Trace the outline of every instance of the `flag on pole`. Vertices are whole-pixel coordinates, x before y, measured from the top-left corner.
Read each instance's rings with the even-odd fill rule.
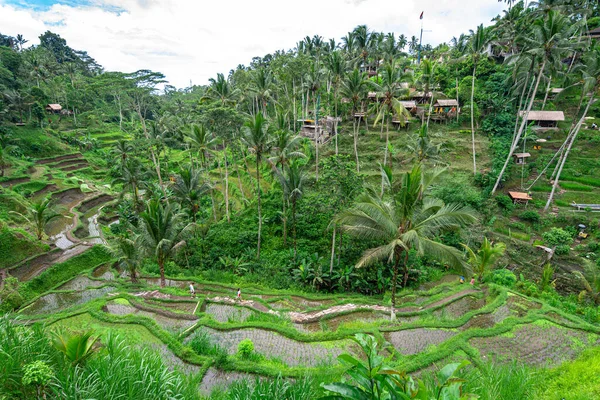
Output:
[[[423,18],[424,12],[422,11],[420,15],[420,20],[424,19]]]

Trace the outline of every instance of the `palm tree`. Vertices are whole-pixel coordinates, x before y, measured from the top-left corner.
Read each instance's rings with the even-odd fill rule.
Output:
[[[323,70],[316,62],[311,65],[309,72],[305,76],[304,80],[308,93],[312,94],[314,110],[314,115],[313,115],[315,127],[315,152],[316,158],[315,162],[316,174],[316,180],[318,183],[319,173],[319,144],[320,136],[319,138],[318,113],[318,101],[317,94],[321,86],[323,78]],[[307,108],[308,106],[308,98],[307,100]]]
[[[21,34],[17,34],[16,39],[16,41],[19,47],[19,50],[22,51],[23,49],[23,45],[29,41],[23,38],[25,37]]]
[[[125,165],[129,155],[134,149],[134,148],[130,141],[124,139],[120,139],[115,145],[111,152],[117,159],[120,165],[120,169],[123,169]]]
[[[589,100],[583,114],[576,125],[572,129],[567,139],[568,144],[564,153],[558,163],[558,168],[551,192],[544,209],[546,212],[552,202],[555,192],[558,186],[560,177],[572,146],[577,137],[583,123],[596,96],[600,90],[600,49],[596,47],[590,50],[585,54],[582,69],[582,77],[583,82],[582,93],[586,94],[591,93]]]
[[[472,84],[470,101],[472,145],[472,150],[474,174],[477,172],[476,159],[475,139],[474,116],[474,98],[475,80],[477,65],[480,58],[484,53],[489,42],[490,38],[487,31],[481,23],[475,32],[471,31],[471,39],[468,48],[472,58],[473,64]]]
[[[185,141],[190,145],[190,150],[195,150],[197,155],[197,160],[200,160],[200,166],[204,168],[206,167],[207,160],[213,146],[216,144],[217,140],[209,130],[203,124],[193,124],[190,132],[185,136]]]
[[[298,200],[303,196],[303,188],[306,177],[304,166],[298,160],[294,160],[284,167],[284,172],[279,174],[284,192],[285,195],[292,205],[292,223],[294,252],[294,259],[297,255],[296,217],[296,209]]]
[[[495,265],[498,260],[504,253],[506,249],[506,245],[502,243],[496,243],[490,242],[486,237],[484,240],[479,249],[475,252],[468,245],[463,245],[467,251],[469,256],[469,262],[472,266],[473,272],[477,274],[480,282],[483,282],[483,276]]]
[[[239,90],[233,86],[231,82],[227,79],[226,79],[222,73],[217,73],[217,79],[212,78],[208,79],[210,84],[206,92],[206,94],[202,99],[204,100],[209,99],[216,100],[220,101],[222,106],[235,104],[235,102],[239,94]]]
[[[338,141],[337,132],[338,120],[337,122],[338,114],[338,99],[341,81],[346,69],[345,66],[345,61],[342,52],[338,51],[332,51],[329,55],[326,61],[326,64],[332,80],[334,101],[334,135],[335,139],[336,155],[338,154]]]
[[[524,55],[526,57],[533,57],[541,62],[535,84],[526,109],[523,113],[521,124],[512,144],[504,164],[499,174],[491,193],[494,194],[501,182],[508,163],[512,160],[512,156],[518,145],[528,120],[529,113],[533,105],[540,81],[547,64],[554,64],[562,60],[563,55],[568,53],[573,48],[570,40],[573,32],[577,29],[577,24],[573,24],[567,17],[556,11],[550,11],[545,19],[539,19],[534,21],[532,37],[527,37],[523,38],[528,47]]]
[[[442,143],[434,144],[431,142],[428,130],[426,125],[422,125],[415,136],[414,135],[406,146],[406,147],[409,152],[414,154],[414,158],[419,163],[424,164],[431,161],[434,165],[442,163],[442,158],[440,157],[442,150]]]
[[[185,206],[189,211],[194,223],[197,223],[197,214],[199,210],[199,205],[201,197],[212,189],[208,183],[201,183],[201,173],[191,165],[181,170],[179,175],[175,177],[175,180],[172,185],[173,194],[177,197],[181,204]]]
[[[31,203],[27,209],[27,215],[12,211],[11,212],[24,218],[28,223],[32,225],[36,234],[38,240],[42,240],[47,223],[53,219],[61,216],[61,214],[55,213],[50,209],[50,199],[45,199],[41,201]]]
[[[242,139],[245,144],[254,151],[256,159],[257,202],[258,220],[257,260],[260,258],[261,235],[262,225],[261,202],[260,173],[260,165],[264,154],[268,152],[271,145],[271,141],[268,129],[268,124],[262,113],[257,113],[254,117],[247,121],[245,125],[242,128]]]
[[[193,224],[183,225],[183,216],[172,202],[165,205],[154,199],[147,203],[146,211],[140,214],[139,222],[140,240],[140,244],[147,254],[156,259],[160,272],[160,282],[161,287],[165,287],[165,263],[182,247],[186,244],[184,237]]]
[[[141,260],[140,248],[141,248],[138,235],[133,237],[134,238],[120,237],[116,238],[116,246],[111,248],[111,253],[115,256],[120,267],[128,272],[132,283],[136,283],[138,280],[138,271],[140,266]]]
[[[358,107],[364,96],[367,86],[366,75],[355,68],[351,73],[347,74],[342,86],[342,95],[349,99],[352,104],[353,132],[354,144],[354,149],[357,172],[360,172],[358,152],[358,125],[354,114],[358,111]]]
[[[379,104],[379,110],[374,123],[375,127],[380,120],[383,127],[384,122],[386,125],[386,140],[383,165],[387,165],[389,142],[389,129],[390,121],[396,116],[399,120],[401,125],[405,126],[405,119],[409,118],[410,114],[399,101],[402,96],[407,94],[407,90],[402,89],[400,85],[402,75],[401,71],[392,64],[386,64],[381,75],[382,83],[378,84],[374,83],[373,85],[379,96],[382,100]],[[383,180],[382,182],[382,192],[383,190]]]
[[[255,112],[262,112],[265,117],[267,116],[267,102],[273,98],[272,90],[274,86],[272,74],[270,70],[265,68],[258,68],[251,76],[252,80],[250,89],[254,95],[256,102],[256,108]]]
[[[356,264],[357,269],[381,260],[392,264],[393,275],[392,282],[392,297],[391,318],[395,319],[396,291],[399,265],[403,263],[404,270],[403,287],[407,284],[409,273],[408,255],[410,250],[455,267],[465,268],[461,254],[457,249],[435,241],[433,238],[442,231],[475,221],[473,212],[458,205],[445,205],[441,200],[429,197],[427,192],[434,179],[431,174],[424,174],[420,165],[415,165],[412,170],[404,174],[400,187],[393,191],[391,199],[386,200],[371,190],[360,197],[352,208],[340,214],[337,218],[336,224],[344,231],[360,239],[380,241],[380,246],[366,250],[361,258]],[[433,171],[435,177],[439,176],[439,171]]]
[[[134,203],[137,207],[139,203],[139,190],[142,185],[144,185],[149,173],[145,169],[141,162],[136,158],[127,158],[121,169],[121,176],[115,179],[112,183],[121,183],[125,188],[129,188],[133,196]]]
[[[420,67],[421,71],[421,75],[418,82],[423,92],[424,99],[430,96],[430,101],[429,108],[427,114],[427,121],[426,125],[428,127],[432,110],[433,103],[434,97],[433,93],[434,79],[435,79],[434,75],[436,64],[428,59],[422,59]]]

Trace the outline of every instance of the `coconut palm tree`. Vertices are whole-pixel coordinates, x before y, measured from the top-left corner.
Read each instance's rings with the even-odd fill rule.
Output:
[[[487,46],[491,39],[489,34],[482,24],[477,27],[475,32],[471,31],[471,38],[469,43],[468,50],[471,56],[473,64],[472,84],[470,102],[472,146],[473,168],[474,168],[473,172],[475,175],[477,171],[476,160],[475,138],[474,117],[474,101],[475,79],[478,62],[485,52]]]
[[[257,203],[258,217],[258,229],[257,252],[257,259],[260,259],[261,236],[262,224],[261,201],[260,174],[260,165],[264,154],[268,153],[271,145],[271,140],[268,128],[268,124],[262,113],[256,113],[242,128],[242,141],[254,152],[256,159]]]
[[[565,150],[558,162],[558,169],[553,184],[552,189],[544,209],[546,212],[552,202],[555,192],[558,186],[561,174],[573,144],[575,141],[589,111],[589,110],[600,90],[600,49],[594,48],[586,53],[584,57],[584,63],[582,67],[582,77],[583,84],[582,93],[590,93],[589,99],[586,107],[582,115],[575,126],[573,126],[566,141],[567,145]]]
[[[573,45],[570,40],[574,33],[578,28],[577,23],[573,24],[571,20],[560,13],[556,11],[550,11],[544,19],[538,19],[533,22],[533,36],[522,38],[528,47],[524,52],[524,57],[532,57],[540,63],[539,69],[532,93],[529,98],[528,104],[526,109],[523,113],[521,124],[514,139],[504,164],[499,174],[491,193],[494,194],[498,188],[508,164],[512,160],[512,156],[518,145],[528,120],[529,113],[533,105],[540,81],[548,64],[555,64],[561,61],[562,57],[572,51]]]
[[[210,99],[220,101],[222,106],[235,104],[236,100],[239,95],[239,90],[233,86],[233,84],[227,79],[226,79],[222,73],[217,73],[217,79],[211,78],[209,80],[210,85],[209,86],[204,97],[202,98],[203,100]]]
[[[121,169],[123,169],[125,165],[129,155],[134,149],[134,147],[129,140],[120,139],[115,145],[111,152],[115,157],[117,159]]]
[[[306,176],[304,165],[299,162],[299,160],[293,160],[283,168],[283,174],[280,170],[278,174],[287,200],[291,202],[292,208],[292,230],[293,234],[294,256],[295,259],[297,255],[296,215],[297,203],[303,194],[303,189]]]
[[[119,237],[116,240],[115,246],[111,247],[111,253],[115,256],[120,267],[128,272],[132,283],[136,283],[138,280],[138,273],[141,261],[141,255],[140,251],[141,247],[139,240],[139,236],[134,236],[133,238]]]
[[[428,174],[424,173],[421,166],[417,164],[403,176],[400,186],[392,190],[391,199],[384,199],[371,190],[360,197],[352,208],[340,214],[336,219],[336,223],[342,230],[359,239],[374,240],[380,242],[379,246],[366,250],[356,264],[358,268],[382,261],[393,264],[391,318],[395,319],[396,291],[399,267],[402,263],[404,269],[403,288],[407,284],[410,267],[408,261],[409,251],[414,250],[418,253],[454,267],[465,268],[461,253],[457,249],[435,241],[435,236],[444,230],[461,226],[474,221],[475,217],[472,211],[461,206],[452,204],[446,205],[441,200],[428,196],[428,190],[430,186],[440,174],[438,170]]]
[[[336,155],[338,154],[338,141],[337,132],[338,120],[337,122],[338,114],[338,100],[341,82],[346,69],[346,62],[341,51],[333,51],[327,56],[326,63],[332,81],[334,102],[334,132]]]
[[[193,124],[190,131],[186,135],[184,139],[189,145],[190,151],[195,151],[201,167],[205,169],[208,157],[217,141],[217,140],[209,130],[202,124]]]
[[[350,100],[352,107],[353,131],[354,145],[354,149],[357,172],[360,172],[358,152],[358,125],[357,120],[354,115],[359,109],[359,105],[362,101],[367,90],[367,86],[368,82],[364,73],[359,72],[359,70],[355,68],[351,73],[347,74],[342,84],[342,95]]]
[[[183,214],[180,213],[176,205],[172,203],[163,204],[155,199],[151,199],[147,204],[146,210],[140,214],[139,219],[140,243],[141,247],[146,253],[157,261],[160,273],[160,286],[164,287],[166,283],[165,278],[165,265],[186,243],[184,239],[185,234],[193,227],[193,224],[185,225],[183,221]]]
[[[386,142],[384,152],[384,158],[383,165],[387,165],[389,142],[389,130],[390,122],[396,116],[400,122],[401,126],[405,126],[405,122],[411,115],[400,102],[400,98],[408,94],[408,89],[402,89],[400,85],[402,78],[402,72],[392,63],[385,66],[381,75],[381,84],[373,83],[374,89],[378,92],[378,96],[381,100],[378,104],[378,112],[374,123],[375,127],[379,121],[383,127],[384,123],[386,126]],[[382,183],[382,191],[383,189],[383,181]]]
[[[463,245],[467,251],[469,256],[469,261],[474,273],[476,273],[480,282],[483,282],[483,277],[496,263],[506,250],[506,245],[502,243],[497,243],[495,244],[484,237],[484,241],[476,252],[467,245]]]
[[[63,216],[52,211],[50,207],[50,199],[45,199],[40,201],[31,203],[27,208],[26,215],[17,212],[11,211],[11,213],[18,215],[25,219],[28,223],[32,225],[38,240],[42,240],[47,223],[54,219]]]
[[[133,196],[134,204],[139,206],[139,189],[144,185],[150,174],[144,167],[140,161],[136,158],[127,158],[121,169],[121,176],[113,180],[113,183],[119,183],[123,184],[124,188],[129,188]]]
[[[201,197],[212,189],[211,185],[202,181],[200,172],[190,165],[181,170],[178,176],[176,176],[171,188],[174,194],[177,198],[182,206],[185,206],[188,210],[195,224],[197,221],[197,214],[199,210],[199,205]]]
[[[259,68],[251,74],[251,83],[250,90],[254,95],[256,102],[256,108],[255,112],[262,112],[265,117],[267,116],[267,105],[269,101],[273,99],[273,94],[274,84],[272,74],[270,70],[265,68]]]
[[[319,173],[319,148],[320,134],[318,123],[318,106],[319,100],[317,94],[322,84],[324,76],[324,71],[316,61],[315,63],[311,64],[309,71],[305,76],[304,80],[308,94],[312,94],[314,115],[313,115],[315,127],[315,155],[316,157],[315,162],[316,180],[318,183]],[[307,98],[307,108],[309,103]]]

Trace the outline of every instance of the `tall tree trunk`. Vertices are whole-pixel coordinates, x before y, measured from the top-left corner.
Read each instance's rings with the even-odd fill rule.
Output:
[[[536,80],[535,86],[528,105],[527,109],[524,114],[520,127],[514,142],[512,144],[508,155],[491,193],[493,195],[497,189],[501,181],[507,166],[510,161],[522,134],[524,129],[527,122],[528,116],[533,104],[538,88],[540,80],[546,65],[546,61],[544,61],[541,66],[539,74]]]
[[[150,146],[150,149],[152,161],[155,167],[159,182],[159,184],[164,194],[164,187],[161,175],[160,167],[157,160],[153,146]],[[144,134],[146,139],[148,140],[150,139],[147,130],[145,119],[142,115],[139,105],[137,108],[138,115],[141,121]]]
[[[387,161],[389,142],[389,121],[387,121],[386,132],[386,141],[384,153],[384,161],[383,166],[387,166]],[[382,175],[381,190],[381,196],[383,196],[384,190],[384,179]],[[385,115],[383,116],[384,120],[385,120]],[[383,126],[383,120],[382,122],[382,128]]]
[[[548,82],[546,89],[544,98],[543,103],[541,109],[543,111],[545,107],[550,89],[551,82],[552,80],[552,76],[550,76]]]
[[[241,182],[242,179],[238,164],[237,165],[237,161],[234,157],[233,162],[235,169],[235,171],[237,176],[238,186],[243,200],[246,200],[245,194],[243,189],[242,180]]]
[[[227,222],[230,222],[229,199],[229,183],[227,155],[227,148],[225,147],[225,143],[223,140],[224,152],[224,158],[225,180],[225,198],[226,214]]]
[[[395,259],[393,267],[392,287],[391,302],[391,309],[390,318],[393,322],[396,318],[395,314],[396,302],[396,292],[398,276],[398,268],[400,260],[400,252],[395,251]]]
[[[283,231],[283,243],[285,247],[287,244],[287,223],[286,206],[286,202],[285,189],[283,189],[282,196],[282,211]]]
[[[164,261],[161,256],[160,258],[159,256],[158,260],[160,275],[160,284],[161,288],[164,288],[166,285],[165,274],[164,265]]]
[[[594,95],[592,94],[584,112],[581,118],[577,124],[571,140],[566,148],[564,156],[560,162],[560,166],[556,175],[552,189],[550,195],[546,204],[543,211],[547,211],[553,199],[556,189],[558,185],[561,173],[567,159],[573,143],[574,143],[591,105],[593,103]]]
[[[427,122],[426,124],[428,130],[432,108],[434,96],[432,91],[431,98],[429,106],[429,110],[427,118]]]
[[[292,206],[293,232],[293,236],[294,256],[294,261],[296,261],[297,255],[297,240],[296,223],[297,225],[296,216],[296,200],[294,197],[292,200]]]
[[[318,184],[319,176],[319,138],[320,136],[319,131],[317,111],[317,97],[316,93],[313,95],[314,99],[313,98],[314,106],[314,113],[315,135],[315,147],[316,153],[315,151],[316,157],[315,163],[316,173],[316,181]]]
[[[476,158],[475,139],[474,116],[474,89],[475,81],[476,67],[476,63],[474,63],[474,66],[472,78],[472,87],[470,100],[471,116],[471,123],[472,145],[473,168],[474,168],[473,172],[475,175],[477,171],[476,162]]]
[[[456,122],[458,125],[459,121],[459,92],[458,77],[456,77],[456,100],[457,104],[456,113]]]
[[[334,114],[335,112],[334,121],[334,127],[335,147],[335,151],[336,157],[338,154],[338,120],[337,122],[338,114],[337,91],[338,91],[337,87],[337,83],[336,82],[336,87],[334,91]]]
[[[259,169],[260,163],[260,155],[257,151],[256,158],[256,168],[257,190],[257,198],[258,220],[258,229],[257,252],[257,259],[260,259],[261,237],[262,224],[261,203],[260,173]]]
[[[356,118],[353,114],[353,131],[354,145],[354,149],[356,165],[357,173],[360,173],[359,159],[358,154],[358,148],[357,144],[358,140],[358,130],[357,125]]]
[[[330,267],[330,276],[332,275],[333,271],[334,262],[335,256],[335,249],[336,233],[336,229],[337,231],[335,224],[333,226],[332,243],[331,248]]]

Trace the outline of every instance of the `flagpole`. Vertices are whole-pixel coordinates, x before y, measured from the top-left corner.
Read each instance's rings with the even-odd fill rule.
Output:
[[[418,57],[417,63],[420,64],[421,51],[422,45],[423,26],[423,12],[422,12],[420,17],[421,23],[420,38],[419,42]]]

